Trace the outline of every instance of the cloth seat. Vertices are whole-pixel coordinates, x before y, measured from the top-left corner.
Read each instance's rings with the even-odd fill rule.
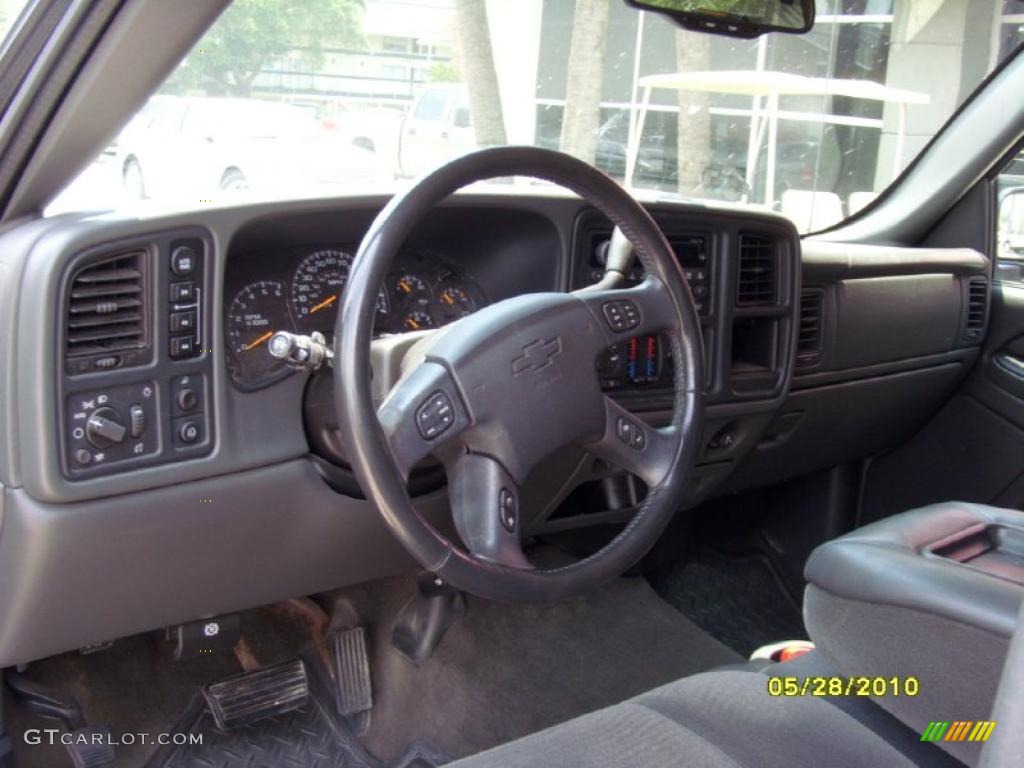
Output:
[[[767,687],[768,675],[731,669],[702,673],[667,685],[617,705],[581,717],[452,764],[450,768],[536,768],[543,765],[564,768],[677,768],[684,766],[727,768],[754,766],[761,768],[883,766],[897,768],[930,765],[950,765],[951,758],[934,746],[916,741],[912,751],[886,740],[879,729],[821,697],[770,697]],[[798,674],[809,667],[795,666],[772,674]],[[879,709],[865,700],[864,705]]]
[[[875,766],[944,768],[968,765],[1024,765],[1019,683],[1024,677],[1024,609],[1019,568],[996,558],[971,567],[926,553],[928,546],[977,533],[989,524],[1024,532],[1024,513],[972,504],[946,503],[908,512],[862,528],[819,547],[809,559],[805,617],[819,649],[783,664],[723,668],[690,677],[452,764],[453,768],[534,768],[542,765],[569,768],[664,768],[682,766],[782,768]],[[865,673],[882,677],[913,673],[927,689],[918,697],[857,697],[771,696],[767,687],[771,675],[798,678]],[[997,720],[996,736],[987,743],[923,742],[920,736],[930,717],[954,719],[944,710],[959,707],[968,718]],[[821,603],[830,590],[871,611],[885,611],[884,620],[870,622],[848,606]],[[984,674],[962,663],[964,652],[982,657]],[[987,632],[1001,643],[993,650],[983,649],[977,635]],[[955,642],[955,632],[969,632],[968,639]],[[999,703],[991,707],[1000,678]],[[1013,650],[1006,655],[1013,634]]]

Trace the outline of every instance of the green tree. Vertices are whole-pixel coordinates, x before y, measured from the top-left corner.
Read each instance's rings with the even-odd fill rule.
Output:
[[[429,71],[428,78],[430,82],[439,83],[455,83],[459,82],[460,78],[458,71],[454,66],[447,62],[438,62],[433,65]]]
[[[235,0],[190,53],[168,82],[165,91],[178,93],[201,90],[211,95],[249,96],[256,76],[271,63],[292,51],[299,51],[310,68],[322,64],[324,46],[358,44],[361,40],[360,25],[363,0]]]

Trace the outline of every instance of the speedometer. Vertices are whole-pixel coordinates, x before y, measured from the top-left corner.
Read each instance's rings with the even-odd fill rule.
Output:
[[[317,330],[328,334],[332,331],[337,311],[337,302],[347,281],[353,257],[345,251],[334,249],[321,249],[306,256],[296,268],[291,286],[291,302],[296,323],[300,331],[307,333]]]

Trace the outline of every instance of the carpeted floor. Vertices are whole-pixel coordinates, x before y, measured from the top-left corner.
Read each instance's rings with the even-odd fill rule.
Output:
[[[469,598],[466,616],[451,628],[432,658],[418,669],[389,645],[393,619],[414,591],[413,579],[401,578],[344,592],[369,626],[375,704],[369,731],[362,740],[381,759],[392,760],[411,742],[421,742],[452,758],[462,757],[630,697],[681,677],[740,660],[738,656],[663,601],[643,578],[619,579],[583,598],[548,606],[506,605]]]
[[[390,638],[394,618],[415,591],[413,575],[347,589],[339,593],[354,605],[368,630],[375,705],[363,745],[384,763],[398,763],[411,745],[420,745],[432,754],[453,759],[471,754],[622,700],[678,678],[739,660],[738,656],[661,599],[644,578],[619,579],[580,599],[544,606],[498,604],[469,597],[466,615],[450,629],[432,658],[418,668],[391,647]],[[115,733],[168,732],[182,717],[199,687],[240,671],[232,655],[173,663],[158,636],[146,635],[119,641],[111,650],[89,657],[71,653],[31,665],[27,674],[37,682],[70,691],[80,700],[89,722],[110,724]],[[270,611],[243,613],[243,632],[260,661],[269,664],[298,654],[309,635]],[[52,728],[52,723],[16,709],[6,708],[19,766],[53,766],[70,764],[62,746],[26,748],[20,735],[25,728]],[[152,753],[152,747],[119,747],[117,765],[142,765]]]
[[[661,568],[650,575],[651,584],[659,595],[708,633],[745,657],[760,646],[780,641],[807,638],[799,607],[785,590],[765,558],[756,556],[744,557],[725,556],[710,549],[701,549],[690,556]]]

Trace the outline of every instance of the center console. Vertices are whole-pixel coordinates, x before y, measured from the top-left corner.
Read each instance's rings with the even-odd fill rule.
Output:
[[[702,450],[691,476],[688,504],[694,504],[706,497],[732,470],[736,463],[759,442],[787,392],[798,349],[800,241],[791,224],[778,217],[710,208],[683,211],[676,207],[648,206],[665,237],[687,282],[700,320],[703,349],[706,416]],[[626,408],[655,425],[665,423],[673,402],[673,369],[669,344],[657,335],[633,337],[609,348],[596,362],[602,389]],[[582,209],[574,225],[572,288],[578,289],[601,281],[613,225],[595,209]],[[576,519],[584,510],[602,509],[598,514],[627,516],[644,491],[634,479],[598,475],[581,489],[589,500],[576,505],[571,497],[558,515]],[[627,278],[634,285],[645,278],[639,263]]]
[[[988,721],[1000,675],[1024,596],[1024,513],[974,504],[951,502],[909,511],[871,524],[821,546],[810,556],[804,573],[809,583],[804,604],[806,625],[819,650],[845,675],[916,677],[920,683],[918,696],[880,697],[875,701],[921,732],[934,720]],[[969,764],[976,762],[981,743],[965,741],[941,741],[942,746]]]

